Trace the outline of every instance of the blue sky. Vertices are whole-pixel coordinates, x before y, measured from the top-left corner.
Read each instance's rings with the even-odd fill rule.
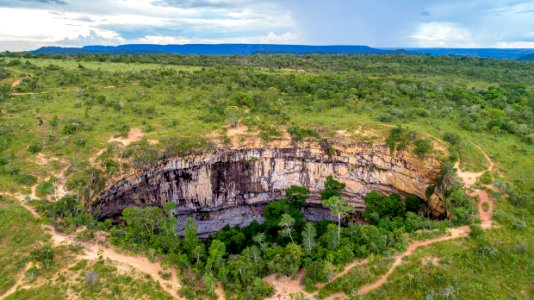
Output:
[[[534,48],[534,1],[512,0],[332,0],[162,0],[0,0],[0,50],[31,50],[45,45],[78,46],[91,44],[110,45],[129,43],[183,44],[188,43],[264,43],[330,45],[367,45],[375,47],[473,47]]]

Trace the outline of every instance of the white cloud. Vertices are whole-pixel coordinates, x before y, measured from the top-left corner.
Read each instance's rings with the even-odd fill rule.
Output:
[[[80,18],[81,14],[70,14],[69,18],[65,18],[65,16],[52,11],[17,8],[0,8],[0,41],[4,47],[12,46],[7,49],[18,50],[26,50],[29,44],[35,47],[46,45],[55,45],[61,42],[75,41],[79,41],[85,38],[97,41],[101,44],[117,44],[124,41],[120,35],[115,32],[97,27],[90,23]],[[17,48],[17,42],[21,44]]]
[[[146,36],[144,37],[139,39],[135,41],[136,43],[147,44],[185,44],[193,42],[189,39],[181,37],[167,36]]]
[[[419,47],[475,47],[476,45],[472,32],[468,29],[454,23],[439,22],[420,23],[416,30],[409,38]]]
[[[265,37],[260,38],[260,43],[275,44],[294,44],[299,40],[297,36],[291,32],[287,32],[282,34],[277,34],[273,32],[269,32]]]
[[[534,48],[534,42],[530,41],[512,41],[510,42],[498,42],[495,46],[498,48]]]

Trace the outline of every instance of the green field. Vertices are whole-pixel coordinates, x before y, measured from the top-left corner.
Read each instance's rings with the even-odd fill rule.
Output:
[[[432,141],[434,146],[423,155],[437,155],[443,162],[459,160],[463,171],[485,171],[489,165],[478,144],[495,162],[492,184],[501,191],[495,217],[501,226],[488,232],[484,240],[469,238],[439,243],[419,249],[396,270],[385,285],[364,298],[451,298],[531,298],[533,269],[532,220],[534,186],[534,63],[450,57],[397,56],[257,55],[245,57],[223,56],[175,56],[171,55],[125,56],[90,55],[72,56],[39,56],[12,53],[0,55],[0,192],[29,195],[35,185],[39,200],[55,200],[54,175],[78,202],[88,194],[101,192],[106,182],[134,169],[149,166],[161,158],[214,147],[214,136],[220,136],[238,122],[266,142],[293,128],[303,136],[293,138],[322,138],[335,139],[338,131],[349,132],[351,141],[384,142],[398,124],[407,132],[414,131],[419,139]],[[305,254],[286,239],[267,240],[277,245],[264,252],[256,270],[246,274],[238,266],[251,264],[250,254],[258,250],[245,231],[247,241],[228,244],[219,267],[207,270],[210,244],[192,240],[191,250],[181,238],[177,250],[159,240],[132,241],[125,232],[131,227],[109,226],[77,211],[75,216],[53,213],[42,220],[70,233],[85,227],[90,233],[106,230],[120,248],[162,259],[179,269],[184,282],[195,280],[204,284],[180,291],[187,298],[215,297],[209,282],[222,281],[227,294],[240,298],[261,298],[271,292],[258,278],[276,272],[291,274],[294,270],[284,269],[284,260],[299,260],[297,267],[310,268],[309,261],[318,260],[317,268],[340,270],[347,262],[337,257],[345,250],[358,257],[357,249],[339,242],[336,249],[327,249],[327,226],[319,227],[317,241],[323,251],[316,255]],[[147,278],[128,292],[128,275],[116,271],[113,266],[91,262],[76,273],[76,280],[61,283],[57,276],[61,265],[39,276],[54,280],[11,295],[12,299],[43,299],[52,294],[60,298],[70,292],[91,299],[125,296],[158,299],[168,297]],[[11,195],[0,198],[2,265],[9,266],[0,271],[0,295],[14,285],[29,260],[28,251],[48,240],[38,223]],[[390,263],[390,256],[402,249],[401,237],[411,239],[413,233],[390,230],[380,231],[391,240],[371,265],[358,268],[318,291],[320,297],[342,291],[349,294],[380,276]],[[101,290],[88,290],[81,274],[94,269],[101,275]],[[125,138],[133,128],[141,130],[143,136],[126,147],[110,142],[110,138]],[[230,231],[219,236],[220,240],[236,238],[240,232]],[[425,257],[438,257],[440,263],[424,265]],[[171,221],[159,213],[159,227]],[[55,249],[65,252],[70,263],[77,262],[67,250]],[[306,282],[309,288],[325,277]],[[431,221],[430,229],[441,226],[439,221]],[[343,228],[345,237],[350,240],[349,228]],[[48,202],[38,202],[44,213]],[[23,79],[18,86],[11,86],[17,79]],[[410,144],[407,151],[414,151],[415,145]],[[519,199],[511,205],[509,199]]]

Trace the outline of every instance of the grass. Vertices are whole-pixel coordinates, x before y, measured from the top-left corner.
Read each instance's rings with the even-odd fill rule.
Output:
[[[534,254],[530,240],[534,232],[532,226],[533,217],[522,210],[513,207],[505,200],[500,199],[497,204],[496,216],[500,216],[502,226],[488,231],[486,239],[480,239],[468,238],[438,243],[419,249],[394,271],[385,285],[365,296],[364,299],[420,299],[432,296],[439,299],[451,298],[466,299],[528,299],[534,296],[533,292],[530,286],[534,264]],[[513,229],[514,220],[521,218],[528,224],[527,228],[520,231]],[[424,258],[429,256],[440,258],[438,264],[424,264]]]
[[[104,261],[93,261],[81,260],[70,268],[59,271],[56,270],[55,274],[43,283],[30,288],[18,290],[6,299],[63,299],[70,298],[93,299],[172,299],[151,277],[134,271],[120,271],[115,267],[109,263]],[[93,273],[96,279],[93,284],[86,279],[89,273]]]
[[[378,256],[369,256],[369,263],[361,265],[355,267],[345,275],[329,283],[319,290],[318,296],[322,299],[327,297],[337,292],[343,292],[349,296],[354,296],[359,289],[360,288],[365,285],[373,282],[379,279],[381,275],[385,274],[392,264],[394,259]]]
[[[18,290],[5,299],[8,300],[27,300],[25,299],[32,300],[61,300],[65,299],[66,293],[60,287],[47,284],[45,284],[34,288],[24,289]]]
[[[6,292],[10,287],[14,285],[17,279],[22,273],[27,263],[30,250],[48,239],[40,226],[39,222],[25,209],[19,205],[13,199],[0,195],[0,264],[3,268],[0,268],[0,295]]]
[[[36,88],[20,85],[20,91],[52,91],[45,94],[12,97],[0,103],[2,137],[7,136],[8,144],[2,144],[0,182],[0,191],[30,193],[30,184],[21,183],[20,178],[24,175],[34,176],[40,184],[68,163],[67,176],[85,179],[89,157],[108,145],[108,139],[126,128],[142,128],[146,138],[160,140],[159,148],[177,141],[185,143],[204,139],[215,130],[222,130],[228,122],[217,113],[207,116],[209,103],[219,101],[219,93],[240,88],[233,77],[223,86],[200,82],[185,82],[158,75],[163,66],[156,64],[82,62],[83,67],[94,72],[90,74],[78,67],[79,63],[74,60],[25,59],[37,67],[13,66],[14,76],[3,81],[9,83],[27,73],[40,80]],[[500,200],[496,216],[503,221],[504,226],[488,233],[493,246],[497,249],[497,256],[490,259],[477,253],[478,243],[470,239],[445,242],[422,248],[393,274],[390,282],[381,289],[370,294],[368,298],[421,298],[433,293],[437,298],[451,292],[462,298],[483,298],[493,294],[497,298],[533,298],[528,278],[532,278],[532,213],[526,209],[517,209]],[[337,130],[359,131],[351,141],[368,141],[382,144],[391,127],[399,124],[422,135],[430,135],[440,138],[447,132],[457,133],[461,142],[456,146],[462,169],[475,172],[484,171],[488,166],[488,162],[474,143],[481,146],[497,164],[494,173],[485,175],[481,184],[502,177],[523,193],[534,194],[534,147],[509,134],[467,131],[458,126],[458,115],[393,119],[385,125],[376,119],[390,108],[376,104],[330,107],[328,101],[304,94],[301,104],[291,104],[286,94],[276,94],[271,101],[280,101],[281,116],[260,112],[246,113],[242,119],[253,127],[263,123],[286,126],[295,124],[304,128],[314,128],[323,136],[335,136]],[[119,290],[121,298],[165,297],[154,283],[132,275],[127,275],[92,262],[80,263],[69,272],[77,281],[49,286],[45,285],[17,293],[18,298],[44,294],[62,295],[67,289],[87,298],[113,298]],[[7,267],[0,269],[0,293],[10,287],[23,270],[30,249],[46,239],[36,220],[13,200],[3,197],[0,201],[0,264]],[[325,287],[322,291],[323,295],[342,290],[349,293],[364,282],[379,275],[383,266],[360,267],[345,277]],[[485,89],[494,83],[457,76],[407,74],[423,83],[460,85]],[[101,290],[86,291],[81,273],[97,269],[101,274]],[[66,162],[41,164],[27,148],[31,144],[43,145],[40,155]],[[303,73],[286,70],[272,71],[265,69],[263,75],[273,72],[286,76],[297,76],[305,79],[320,75],[319,71],[307,70]],[[64,125],[74,120],[83,123],[83,127],[72,134],[63,134]],[[202,72],[202,68],[187,66],[164,66],[177,71]],[[440,257],[439,265],[422,266],[423,259],[429,256]],[[439,231],[421,233],[412,239],[422,239],[441,235]],[[141,282],[138,287],[126,282],[134,277]],[[307,102],[321,102],[324,107],[319,110]],[[59,70],[43,69],[51,64],[58,66]],[[59,123],[57,127],[51,126],[56,116]],[[525,221],[528,229],[522,230],[521,221]],[[153,76],[154,80],[144,78],[138,74]],[[379,76],[366,74],[378,78],[389,78],[383,74]],[[403,80],[402,75],[388,79]],[[103,89],[108,84],[117,87]],[[83,94],[90,94],[89,101]],[[363,97],[374,96],[364,93]]]

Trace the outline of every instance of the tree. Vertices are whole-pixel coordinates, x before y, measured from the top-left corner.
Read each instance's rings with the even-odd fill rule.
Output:
[[[159,223],[162,218],[162,212],[160,208],[156,207],[147,207],[143,208],[135,207],[131,207],[123,210],[121,219],[125,221],[127,230],[127,239],[140,244],[149,243],[156,229],[160,225]]]
[[[215,296],[215,290],[216,280],[212,273],[211,272],[207,272],[203,275],[202,279],[202,283],[203,282],[208,294],[212,296]]]
[[[405,213],[405,209],[404,204],[400,198],[400,196],[396,194],[392,194],[388,196],[381,196],[377,191],[372,191],[367,194],[364,198],[366,205],[364,214],[364,218],[374,224],[378,223],[380,219],[385,218],[392,219],[398,216],[403,217]]]
[[[311,254],[311,253],[316,246],[316,242],[315,240],[317,233],[315,227],[313,223],[308,222],[305,226],[303,231],[302,232],[302,244],[305,250],[308,255]]]
[[[225,112],[228,117],[228,121],[230,122],[231,127],[236,128],[238,124],[242,114],[242,110],[239,107],[235,106],[230,106],[226,108]]]
[[[184,249],[188,255],[190,261],[191,261],[199,256],[194,254],[199,254],[199,249],[197,249],[199,245],[199,240],[197,234],[197,227],[195,221],[191,218],[187,218],[184,232],[185,232],[183,244]]]
[[[341,234],[341,219],[346,215],[354,210],[353,207],[346,205],[345,200],[342,199],[336,196],[332,196],[326,200],[323,200],[323,206],[324,206],[330,209],[330,213],[335,217],[337,218],[337,219],[338,231],[337,229],[338,240],[340,240]]]
[[[209,271],[213,270],[217,272],[222,264],[224,255],[226,254],[225,245],[224,243],[220,241],[215,239],[216,240],[213,240],[209,249],[209,255],[205,268],[208,272]]]
[[[263,233],[259,233],[253,237],[253,241],[259,244],[262,251],[264,251],[266,247],[265,240],[266,238],[265,233],[261,232]]]
[[[326,200],[332,197],[333,196],[340,196],[342,192],[346,185],[345,184],[335,180],[332,176],[328,176],[325,181],[325,189],[321,194],[321,198],[322,200]]]
[[[306,188],[301,186],[293,185],[286,190],[286,199],[289,201],[293,202],[298,209],[302,208],[309,195],[309,189]]]
[[[292,243],[294,241],[292,237],[292,233],[293,227],[295,223],[295,219],[288,214],[284,213],[281,218],[279,225],[283,229],[279,230],[279,234],[284,237],[289,237]]]

